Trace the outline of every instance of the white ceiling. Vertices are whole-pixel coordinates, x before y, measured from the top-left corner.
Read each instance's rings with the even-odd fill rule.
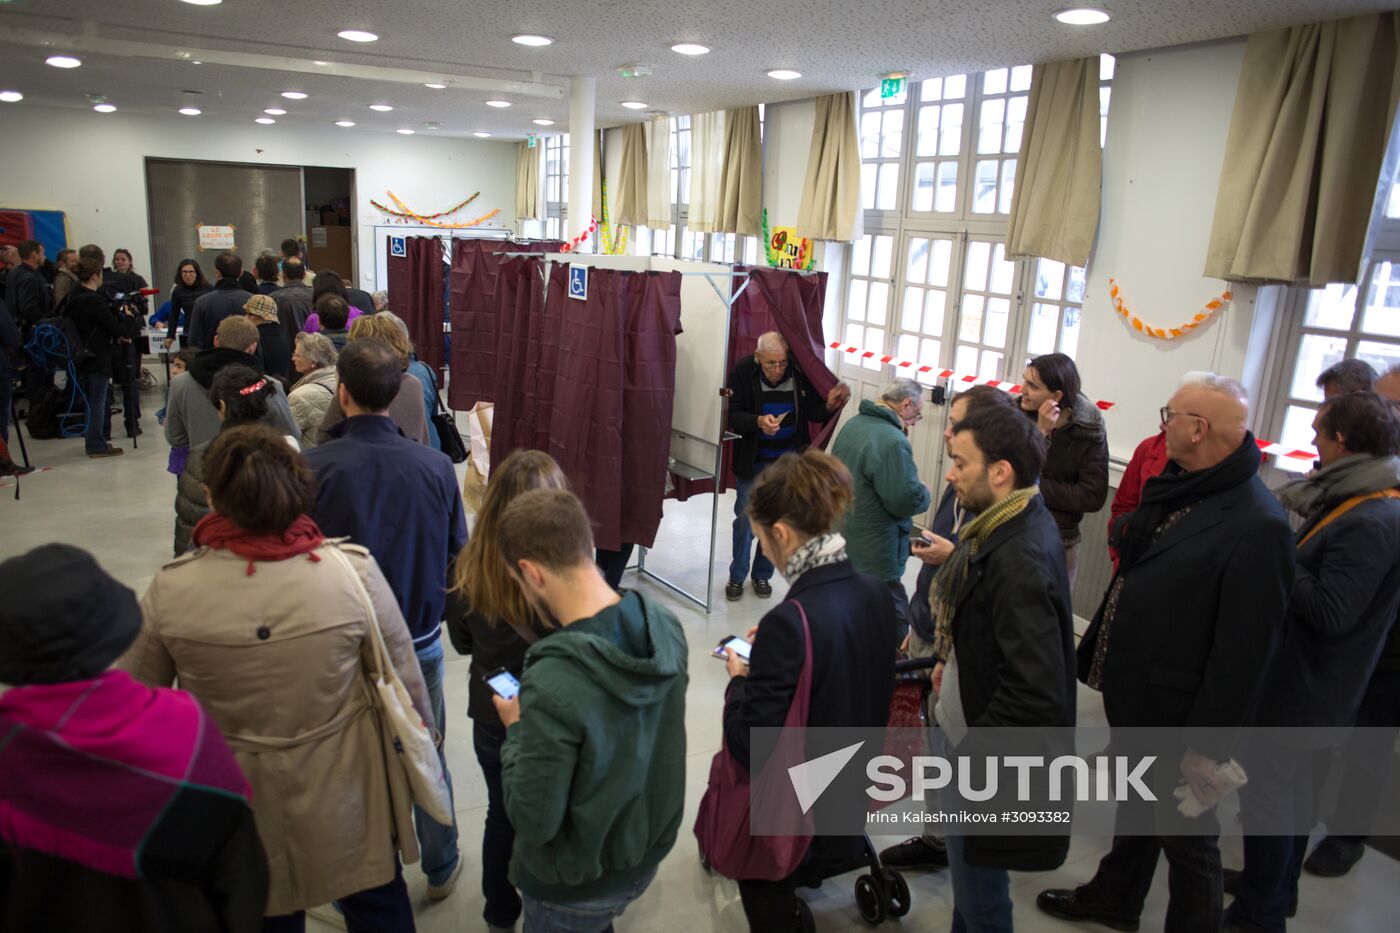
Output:
[[[613,125],[646,117],[618,106],[622,100],[640,99],[659,111],[696,112],[871,87],[885,71],[906,70],[916,79],[1004,66],[1169,46],[1393,8],[1396,0],[1091,0],[1114,15],[1110,24],[1093,27],[1065,27],[1050,18],[1071,0],[801,0],[784,4],[734,0],[555,0],[226,0],[218,6],[196,6],[176,0],[0,0],[0,88],[24,92],[24,105],[90,108],[86,94],[102,93],[123,111],[169,114],[186,103],[180,89],[200,90],[201,119],[253,120],[265,107],[283,107],[291,120],[324,124],[351,118],[360,130],[388,132],[405,126],[426,134],[463,136],[482,130],[501,138],[523,138],[535,117],[553,118],[561,132],[567,123],[567,101],[459,89],[431,90],[417,84],[84,52],[82,68],[64,71],[43,65],[46,49],[10,41],[12,29],[87,35],[178,48],[207,49],[567,86],[569,75],[598,76],[598,122]],[[508,41],[511,34],[537,32],[557,39],[551,47],[530,50]],[[633,61],[656,66],[651,77],[624,80],[615,69]],[[382,39],[358,45],[335,36],[343,28],[370,29]],[[669,46],[684,41],[703,43],[713,51],[696,59],[676,54]],[[802,71],[799,81],[779,82],[764,73],[777,67]],[[504,96],[515,105],[498,111],[483,104],[491,96]],[[310,99],[289,102],[278,95],[289,88],[306,91]],[[396,106],[391,114],[374,113],[367,104],[383,101]]]

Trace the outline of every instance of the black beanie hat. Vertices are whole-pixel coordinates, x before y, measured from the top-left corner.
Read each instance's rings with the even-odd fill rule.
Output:
[[[66,544],[48,544],[0,563],[0,683],[16,686],[68,682],[98,677],[134,642],[143,622],[135,593],[108,575],[86,551]]]

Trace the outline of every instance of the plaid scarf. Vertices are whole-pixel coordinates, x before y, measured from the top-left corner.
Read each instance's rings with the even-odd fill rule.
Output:
[[[949,658],[953,649],[952,623],[958,607],[968,593],[970,563],[982,544],[993,532],[1021,513],[1039,492],[1038,487],[1033,486],[1015,490],[1006,497],[979,514],[974,520],[961,529],[955,550],[938,570],[930,586],[930,607],[935,623],[933,646],[934,655],[945,661]]]

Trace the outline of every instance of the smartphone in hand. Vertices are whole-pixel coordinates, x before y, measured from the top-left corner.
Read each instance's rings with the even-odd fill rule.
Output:
[[[741,637],[730,635],[722,639],[712,653],[715,658],[722,660],[727,660],[727,650],[732,648],[745,663],[749,663],[752,645]]]
[[[509,670],[503,668],[486,676],[485,681],[490,689],[504,700],[510,700],[516,698],[520,691],[520,684],[518,680]]]

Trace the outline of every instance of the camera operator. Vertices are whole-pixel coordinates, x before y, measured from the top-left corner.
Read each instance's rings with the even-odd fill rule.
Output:
[[[85,396],[87,417],[84,435],[87,455],[92,458],[122,455],[123,449],[110,445],[111,425],[107,402],[114,363],[123,360],[132,340],[140,331],[141,319],[132,305],[122,304],[116,311],[103,291],[103,271],[101,261],[85,258],[79,261],[77,270],[80,286],[65,302],[64,315],[71,319],[80,342],[75,352],[80,387]]]
[[[130,250],[119,248],[113,252],[112,266],[103,272],[103,288],[115,311],[122,305],[133,305],[139,322],[138,336],[145,325],[145,315],[149,312],[148,298],[140,292],[149,287],[145,279],[133,270],[133,262]],[[126,433],[129,438],[142,434],[140,426],[140,390],[141,358],[150,349],[147,338],[139,335],[135,340],[123,344],[118,355],[114,360],[114,380],[124,388],[122,408]]]

